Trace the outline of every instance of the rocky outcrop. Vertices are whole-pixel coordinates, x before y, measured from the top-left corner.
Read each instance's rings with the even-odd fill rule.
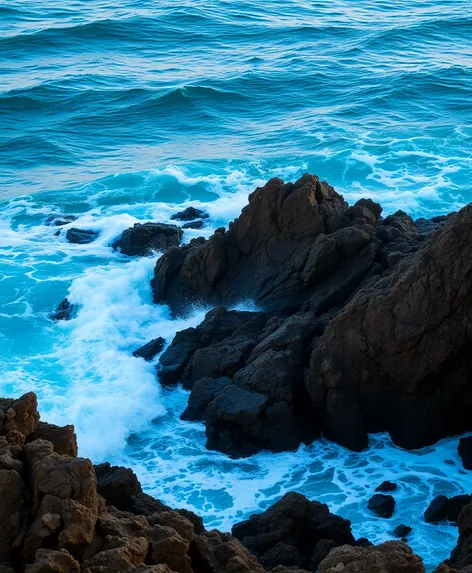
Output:
[[[154,357],[162,351],[165,345],[165,339],[161,337],[152,340],[144,345],[133,352],[133,356],[137,357],[141,357],[148,361],[152,360]]]
[[[356,541],[352,535],[350,522],[330,513],[326,505],[316,502],[310,502],[305,496],[295,493],[289,493],[263,513],[254,515],[248,520],[235,525],[232,530],[233,535],[240,540],[244,546],[257,556],[265,568],[269,570],[278,565],[289,567],[293,566],[312,571],[316,571],[320,562],[324,559],[333,548],[346,544],[355,545]]]
[[[368,432],[388,431],[395,443],[408,449],[417,448],[433,443],[443,436],[461,433],[469,429],[472,400],[469,383],[472,363],[470,325],[472,304],[472,204],[451,217],[425,241],[417,252],[401,261],[388,273],[360,289],[338,316],[332,320],[313,350],[307,385],[322,430],[330,438],[354,450],[366,448]]]
[[[45,221],[45,225],[50,226],[63,226],[71,223],[75,221],[78,217],[74,215],[70,214],[64,215],[52,214],[47,217]]]
[[[205,219],[210,216],[202,210],[191,206],[171,216],[171,220],[186,221],[193,221],[197,219]]]
[[[99,234],[97,231],[80,229],[73,227],[67,230],[66,236],[66,240],[71,243],[78,244],[86,244],[90,243],[94,241],[98,238]]]
[[[179,245],[182,237],[183,232],[178,226],[159,223],[149,222],[143,224],[137,223],[132,227],[124,231],[117,240],[112,243],[112,248],[115,250],[119,249],[124,254],[130,256],[146,256],[159,251],[164,251],[173,246]]]
[[[72,457],[77,457],[78,451],[77,440],[73,425],[67,425],[63,427],[48,423],[39,421],[34,432],[33,433],[30,438],[31,441],[39,439],[51,442],[56,453]]]
[[[266,310],[296,310],[302,308],[318,313],[342,303],[370,272],[377,272],[374,263],[380,244],[376,239],[374,229],[381,211],[380,206],[370,201],[359,202],[349,209],[343,197],[325,182],[307,174],[294,184],[274,178],[249,196],[249,204],[229,227],[228,231],[219,228],[209,240],[196,240],[179,248],[171,249],[157,262],[153,284],[155,302],[167,302],[175,312],[181,310],[190,302],[197,301],[228,305],[242,300],[251,299]]]
[[[378,494],[373,495],[368,502],[368,509],[380,517],[385,518],[389,518],[393,515],[395,508],[395,500],[393,496],[380,493],[376,493]]]
[[[78,305],[70,303],[71,302],[66,297],[56,308],[54,312],[49,315],[49,318],[54,321],[66,321],[71,320],[76,317],[78,310]]]
[[[472,436],[469,437],[461,438],[459,442],[458,449],[458,453],[462,460],[463,467],[468,470],[472,470]]]
[[[434,498],[426,510],[424,516],[425,521],[429,523],[439,523],[443,521],[449,521],[456,524],[463,507],[472,503],[472,495],[463,494],[449,498],[443,495],[440,495]]]
[[[320,564],[318,573],[425,573],[425,569],[421,559],[404,543],[397,541],[390,541],[377,546],[365,548],[345,546],[332,550],[329,554]]]
[[[437,569],[436,573],[469,573],[472,569],[472,503],[463,507],[459,515],[458,520],[459,537],[457,545],[453,550],[449,559]]]

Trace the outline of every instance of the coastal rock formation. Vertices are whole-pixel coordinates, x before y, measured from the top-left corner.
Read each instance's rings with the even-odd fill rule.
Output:
[[[57,215],[53,214],[46,217],[45,224],[49,226],[63,226],[75,221],[78,217],[70,214],[66,215]]]
[[[78,229],[78,228],[73,227],[68,229],[66,235],[66,240],[71,243],[78,244],[87,244],[93,242],[99,236],[98,232],[91,230]]]
[[[141,357],[148,361],[152,360],[155,356],[161,352],[165,345],[165,339],[161,337],[152,340],[144,345],[133,352],[133,356],[137,357]]]
[[[466,506],[472,503],[472,495],[462,494],[451,498],[441,495],[438,496],[433,499],[425,512],[424,517],[425,521],[429,523],[438,523],[444,521],[449,521],[453,523],[457,523],[460,514],[464,506]]]
[[[191,206],[189,206],[183,210],[171,216],[171,220],[186,221],[193,221],[197,219],[205,219],[210,216],[202,210]]]
[[[460,439],[458,447],[458,453],[462,460],[463,466],[465,469],[472,470],[472,436],[464,438]]]
[[[62,320],[67,321],[75,318],[78,310],[78,305],[72,304],[66,297],[56,308],[54,312],[49,315],[49,318],[54,321],[60,321]]]
[[[392,497],[394,496],[377,493],[369,500],[368,505],[368,509],[380,517],[385,518],[390,518],[393,514],[395,507],[395,499]]]
[[[119,249],[124,254],[130,256],[146,256],[158,251],[164,251],[170,247],[179,245],[183,234],[182,230],[178,226],[159,223],[149,222],[143,224],[137,223],[132,227],[124,231],[117,240],[112,243],[112,248],[115,250]]]
[[[449,559],[436,570],[436,573],[469,573],[472,569],[472,503],[463,507],[459,515],[458,520],[459,537],[457,545],[453,550]]]

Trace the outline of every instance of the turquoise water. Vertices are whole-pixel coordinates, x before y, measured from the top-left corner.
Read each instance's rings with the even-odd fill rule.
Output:
[[[393,446],[387,436],[372,437],[372,449],[357,455],[322,441],[293,453],[275,455],[263,453],[241,462],[204,449],[204,426],[179,422],[187,397],[183,390],[161,391],[152,365],[131,356],[133,350],[153,337],[164,336],[169,344],[176,330],[199,323],[206,309],[191,309],[185,318],[171,321],[166,307],[152,305],[149,283],[156,258],[132,260],[111,251],[110,242],[136,221],[167,221],[186,203],[206,209],[211,216],[204,231],[186,231],[184,240],[210,232],[237,216],[250,191],[273,175],[292,180],[308,169],[330,182],[350,200],[369,195],[381,201],[387,213],[402,208],[417,216],[445,213],[471,200],[472,70],[470,0],[408,2],[401,0],[236,2],[231,0],[165,2],[125,0],[118,2],[68,0],[57,6],[45,0],[12,0],[0,5],[0,380],[1,395],[15,395],[33,388],[38,394],[44,418],[56,423],[75,423],[82,455],[133,466],[148,491],[171,505],[185,506],[203,515],[207,525],[224,529],[293,489],[320,500],[353,521],[354,532],[376,542],[387,539],[400,521],[413,526],[411,544],[430,567],[446,557],[455,543],[457,528],[423,524],[421,516],[432,495],[459,493],[470,489],[470,477],[461,469],[454,437],[426,450],[407,453]],[[372,517],[364,507],[373,487],[385,479],[396,479],[401,484],[397,512],[390,522]],[[75,226],[101,231],[97,241],[88,245],[70,245],[44,222],[50,213],[72,213],[80,217]],[[47,315],[65,295],[81,306],[76,320],[54,325]]]

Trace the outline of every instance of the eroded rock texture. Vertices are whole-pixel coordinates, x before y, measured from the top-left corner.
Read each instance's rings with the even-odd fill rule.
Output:
[[[132,227],[124,231],[112,244],[112,249],[118,249],[124,254],[130,256],[144,256],[149,255],[156,251],[164,251],[170,247],[179,245],[183,232],[177,226],[159,223],[149,222],[143,224],[137,223]]]

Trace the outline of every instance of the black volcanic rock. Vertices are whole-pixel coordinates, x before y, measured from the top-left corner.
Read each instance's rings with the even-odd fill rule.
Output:
[[[425,521],[429,523],[438,523],[444,521],[449,521],[453,523],[457,523],[459,515],[463,507],[470,504],[472,501],[472,495],[463,494],[449,498],[443,495],[439,495],[433,499],[425,512],[424,517]]]
[[[384,481],[374,490],[377,492],[389,492],[396,491],[397,489],[397,484],[393,482],[389,481]]]
[[[183,210],[171,216],[171,220],[186,221],[193,221],[196,219],[205,219],[210,216],[202,210],[195,208],[190,206]]]
[[[202,228],[203,228],[204,224],[202,220],[196,220],[198,221],[193,221],[182,225],[182,229],[193,229],[198,230]]]
[[[45,224],[49,226],[63,226],[75,221],[79,218],[74,215],[68,214],[70,215],[51,215],[46,218]]]
[[[165,339],[161,337],[152,340],[144,345],[133,352],[133,356],[138,357],[142,357],[147,361],[151,361],[155,356],[161,352],[165,345]]]
[[[400,524],[393,531],[393,535],[398,538],[405,538],[411,533],[412,529],[411,527]]]
[[[66,240],[71,243],[78,244],[87,244],[95,241],[99,234],[98,232],[91,230],[77,229],[79,228],[72,227],[67,230],[66,236]]]
[[[355,545],[356,541],[352,535],[350,522],[338,516],[331,514],[327,506],[316,501],[311,502],[303,495],[291,492],[285,495],[277,502],[261,514],[253,515],[247,520],[233,526],[232,533],[245,546],[256,555],[265,568],[270,570],[277,565],[295,566],[312,571],[316,571],[319,563],[324,559],[332,548],[344,545]]]
[[[472,470],[472,436],[464,438],[461,438],[459,442],[458,449],[459,456],[461,457],[463,466],[465,469]]]
[[[393,514],[395,507],[395,500],[391,495],[387,495],[379,493],[372,496],[368,503],[368,508],[374,513],[380,517],[385,518],[390,518]]]
[[[137,223],[132,227],[124,231],[119,238],[112,243],[112,248],[115,250],[119,249],[124,254],[130,256],[146,256],[151,254],[156,251],[164,251],[170,247],[179,245],[182,237],[182,231],[178,226],[159,223],[148,222],[143,224]]]
[[[54,312],[49,315],[49,319],[56,321],[60,321],[62,320],[67,321],[72,319],[76,317],[79,306],[71,303],[66,297],[57,307]]]

